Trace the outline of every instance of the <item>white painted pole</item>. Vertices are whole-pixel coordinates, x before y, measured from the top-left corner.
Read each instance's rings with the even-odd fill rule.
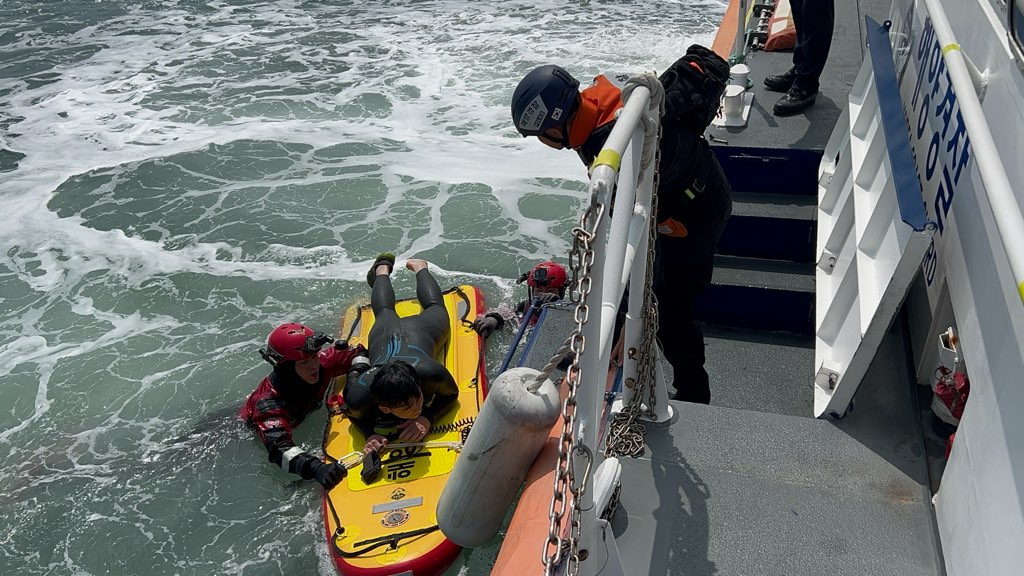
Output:
[[[628,276],[634,261],[635,247],[631,250],[629,244],[633,212],[622,208],[634,206],[641,154],[644,138],[643,125],[638,125],[633,131],[630,143],[623,152],[621,166],[619,170],[614,193],[614,203],[619,207],[616,211],[606,207],[606,214],[612,213],[605,258],[606,266],[604,279],[605,291],[600,310],[600,321],[603,326],[613,327],[625,287],[624,278]],[[603,351],[616,336],[609,330],[602,330],[601,347]]]
[[[611,189],[603,179],[591,183],[591,192],[597,194],[605,204],[605,214],[596,230],[593,243],[594,261],[591,270],[591,287],[587,299],[587,320],[582,329],[583,347],[580,364],[581,373],[576,395],[575,435],[576,448],[570,456],[573,462],[573,484],[581,493],[577,494],[581,511],[579,549],[589,551],[599,544],[601,533],[595,508],[594,473],[600,463],[601,453],[599,449],[602,412],[608,362],[608,351],[602,344],[604,328],[601,324],[601,308],[606,288],[604,284],[606,247],[604,240],[609,227],[607,215]],[[610,169],[607,165],[598,168]]]
[[[739,0],[739,7],[737,19],[737,25],[736,36],[730,60],[730,64],[742,63],[745,59],[746,20],[745,20],[748,9],[748,0]]]

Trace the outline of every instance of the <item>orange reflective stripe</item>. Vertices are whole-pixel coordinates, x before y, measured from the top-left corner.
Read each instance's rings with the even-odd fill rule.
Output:
[[[676,237],[680,238],[688,236],[688,230],[683,224],[675,219],[670,218],[658,223],[657,228],[659,234],[670,237]]]
[[[621,94],[621,90],[615,85],[610,82],[603,74],[595,78],[594,85],[586,89],[584,92],[587,96],[597,101],[598,105],[598,115],[596,127],[600,127],[609,122],[615,120],[615,112],[622,107]]]
[[[595,129],[615,120],[615,112],[622,107],[621,96],[621,90],[603,75],[599,75],[595,79],[593,84],[581,92],[581,101],[580,106],[570,126],[569,140],[570,148],[576,148],[582,145]]]

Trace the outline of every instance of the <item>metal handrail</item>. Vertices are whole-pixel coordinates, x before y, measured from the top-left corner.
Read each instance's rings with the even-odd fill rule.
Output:
[[[584,373],[593,378],[593,388],[587,386],[582,390],[578,402],[581,420],[590,422],[581,440],[593,448],[600,444],[599,427],[604,399],[604,385],[610,351],[615,312],[622,295],[622,270],[632,270],[637,264],[634,254],[644,264],[647,252],[638,250],[625,251],[624,247],[633,239],[629,233],[630,226],[636,226],[632,210],[620,210],[613,211],[611,219],[605,219],[597,231],[592,272],[594,278],[591,295],[593,308],[597,310],[594,321],[584,326],[584,338],[591,343],[585,358]],[[640,117],[646,113],[651,93],[644,87],[637,87],[627,101],[592,168],[590,183],[591,200],[609,206],[614,193],[616,204],[620,207],[632,207],[635,201],[636,182],[619,179],[620,168],[634,173],[629,165],[639,160],[639,156],[627,155],[625,167],[622,161],[629,144],[642,144],[643,128]],[[608,258],[609,248],[622,258]],[[604,273],[609,266],[612,273]]]
[[[627,277],[632,291],[642,290],[644,274],[629,274],[633,270],[646,271],[647,235],[639,232],[648,230],[653,190],[650,184],[653,178],[654,166],[644,171],[640,167],[651,94],[647,87],[637,86],[626,100],[613,128],[591,168],[589,194],[591,203],[603,205],[606,215],[614,198],[615,208],[610,215],[600,219],[594,231],[593,262],[591,269],[592,282],[587,305],[595,312],[582,326],[582,337],[586,345],[580,364],[584,380],[577,390],[575,431],[577,446],[587,449],[587,470],[595,470],[574,480],[581,484],[574,496],[583,512],[580,519],[580,548],[588,550],[613,546],[601,541],[606,537],[596,500],[595,479],[606,460],[615,468],[614,458],[602,458],[599,448],[606,427],[602,426],[605,387],[616,312],[624,291]],[[592,561],[579,574],[597,574]],[[606,559],[613,564],[621,562],[617,556]],[[580,455],[573,454],[574,462]]]
[[[977,162],[980,175],[991,207],[999,238],[1007,255],[1020,300],[1024,305],[1024,220],[994,141],[974,86],[970,72],[970,65],[957,42],[945,13],[937,0],[923,0],[932,22],[961,111],[965,127],[975,152],[973,159]]]

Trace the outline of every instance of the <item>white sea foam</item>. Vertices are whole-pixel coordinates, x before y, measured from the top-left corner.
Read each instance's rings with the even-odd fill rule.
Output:
[[[376,251],[395,250],[401,262],[425,255],[442,283],[472,282],[483,287],[491,306],[523,296],[513,279],[539,259],[564,258],[585,192],[586,171],[573,152],[556,152],[513,131],[508,102],[516,82],[536,64],[561,63],[585,83],[601,71],[664,70],[694,39],[707,44],[723,2],[595,3],[514,0],[321,3],[297,0],[240,5],[226,2],[80,3],[74,0],[53,5],[3,2],[0,62],[11,74],[0,85],[0,149],[19,154],[18,168],[0,173],[3,219],[0,235],[0,376],[7,408],[0,416],[0,452],[11,465],[0,471],[0,497],[14,519],[7,547],[18,573],[137,573],[157,564],[180,574],[331,571],[316,491],[274,470],[247,431],[213,427],[209,432],[189,433],[207,410],[236,405],[266,372],[254,351],[275,321],[299,319],[335,332],[339,310],[368,294],[363,277]],[[468,576],[486,573],[485,549],[448,572]],[[313,448],[319,440],[319,421],[299,429],[300,441]],[[110,546],[133,550],[143,564],[105,553]],[[411,292],[411,275],[397,270],[396,287]],[[67,525],[45,526],[46,518],[60,518]]]

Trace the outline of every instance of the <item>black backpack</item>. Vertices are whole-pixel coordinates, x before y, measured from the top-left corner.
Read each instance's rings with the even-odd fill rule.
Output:
[[[703,46],[695,44],[688,48],[686,54],[669,67],[659,78],[664,88],[666,109],[662,121],[664,126],[676,121],[694,133],[701,136],[718,113],[721,99],[730,78],[730,71],[728,63],[716,53]],[[700,69],[695,68],[691,63],[695,63]]]

